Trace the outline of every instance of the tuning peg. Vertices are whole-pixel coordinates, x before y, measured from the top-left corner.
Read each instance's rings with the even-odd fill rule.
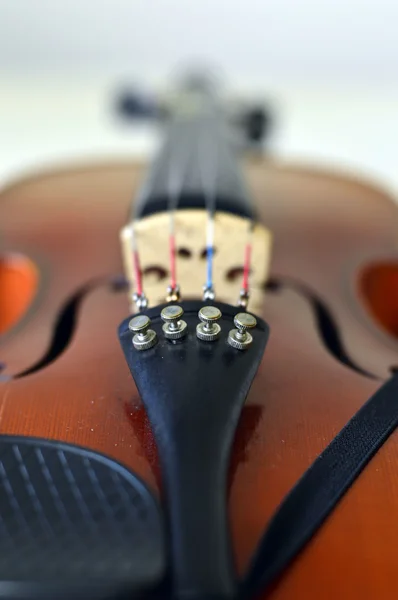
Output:
[[[252,335],[246,330],[256,327],[257,323],[256,318],[252,315],[248,313],[238,313],[234,318],[234,322],[236,329],[230,330],[228,337],[228,343],[233,347],[239,350],[244,350],[248,348],[251,344],[253,340]]]
[[[129,329],[135,334],[132,340],[134,347],[138,350],[146,350],[153,347],[157,342],[157,336],[154,330],[150,329],[151,321],[148,316],[144,315],[137,315],[130,320],[129,325]]]
[[[211,306],[205,306],[200,309],[198,315],[201,322],[197,325],[196,330],[196,334],[199,339],[210,342],[216,340],[219,336],[221,331],[221,327],[216,321],[220,319],[222,315],[221,311],[217,307]]]
[[[166,338],[172,340],[176,340],[181,338],[185,336],[187,332],[187,323],[180,318],[183,316],[183,309],[179,306],[175,305],[165,306],[161,312],[161,317],[164,322],[162,329]]]

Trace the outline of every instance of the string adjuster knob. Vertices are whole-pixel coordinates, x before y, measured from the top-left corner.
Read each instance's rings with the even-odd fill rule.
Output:
[[[187,332],[187,323],[183,320],[181,318],[184,312],[180,306],[176,305],[170,305],[162,309],[161,314],[161,318],[164,322],[162,329],[164,334],[166,338],[172,340],[176,340],[181,338],[185,336]]]
[[[221,330],[220,325],[216,322],[221,318],[222,314],[220,310],[216,307],[212,306],[203,306],[199,311],[198,316],[201,322],[197,325],[196,329],[196,333],[197,337],[203,341],[207,341],[209,342],[214,341],[219,338]]]
[[[251,329],[257,326],[257,321],[255,317],[248,313],[237,313],[234,318],[234,323],[236,328],[229,331],[228,339],[228,343],[233,347],[239,350],[246,350],[250,346],[253,341],[252,335],[248,331],[248,329]]]
[[[148,316],[144,315],[137,315],[130,320],[129,325],[129,329],[135,334],[133,337],[132,342],[136,350],[146,350],[153,347],[157,342],[157,336],[154,330],[150,329],[151,321]]]

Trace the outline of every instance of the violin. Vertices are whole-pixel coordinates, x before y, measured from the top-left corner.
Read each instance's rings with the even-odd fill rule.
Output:
[[[397,397],[396,241],[398,214],[392,199],[373,185],[335,173],[296,167],[256,154],[238,160],[225,116],[216,97],[200,89],[187,89],[166,131],[163,146],[149,167],[128,161],[82,165],[39,174],[8,185],[1,193],[0,446],[0,580],[0,598],[264,598],[278,600],[348,597],[389,599],[396,597],[396,559],[394,550],[398,532],[396,416],[373,407],[366,432],[359,428],[357,417],[370,398]],[[336,481],[349,461],[344,453],[351,452],[352,472],[340,491]],[[302,535],[296,546],[288,535],[302,518]],[[306,477],[309,473],[306,497],[296,495]],[[332,499],[327,507],[322,504],[327,488]],[[321,505],[316,526],[309,523]],[[356,445],[364,455],[356,464]],[[325,452],[337,448],[333,462]],[[331,467],[325,473],[318,455]]]

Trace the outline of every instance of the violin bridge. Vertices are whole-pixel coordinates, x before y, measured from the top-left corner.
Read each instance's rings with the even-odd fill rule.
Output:
[[[121,231],[120,236],[125,273],[129,286],[129,295],[132,312],[137,312],[137,307],[133,297],[136,292],[135,269],[132,251],[131,236],[135,236],[136,249],[139,253],[142,277],[142,286],[150,307],[168,301],[175,302],[180,300],[180,290],[168,287],[170,276],[170,269],[168,257],[169,235],[169,213],[163,212],[147,216],[126,225]],[[248,295],[242,298],[241,285],[244,266],[244,251],[250,222],[247,218],[223,212],[216,212],[214,219],[214,263],[213,280],[218,300],[234,305],[248,302]],[[203,294],[202,286],[206,271],[206,232],[207,214],[205,209],[185,209],[175,212],[176,254],[178,280],[182,290],[184,299],[200,298]],[[262,224],[256,223],[253,227],[251,237],[252,250],[250,280],[250,311],[260,312],[264,298],[264,285],[268,277],[271,256],[272,234]]]

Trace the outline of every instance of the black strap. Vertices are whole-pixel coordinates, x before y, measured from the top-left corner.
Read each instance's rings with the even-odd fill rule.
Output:
[[[398,425],[398,374],[394,374],[367,402],[346,425],[314,462],[283,501],[264,533],[244,582],[243,596],[251,598],[266,589],[282,572],[316,532],[370,460]]]

